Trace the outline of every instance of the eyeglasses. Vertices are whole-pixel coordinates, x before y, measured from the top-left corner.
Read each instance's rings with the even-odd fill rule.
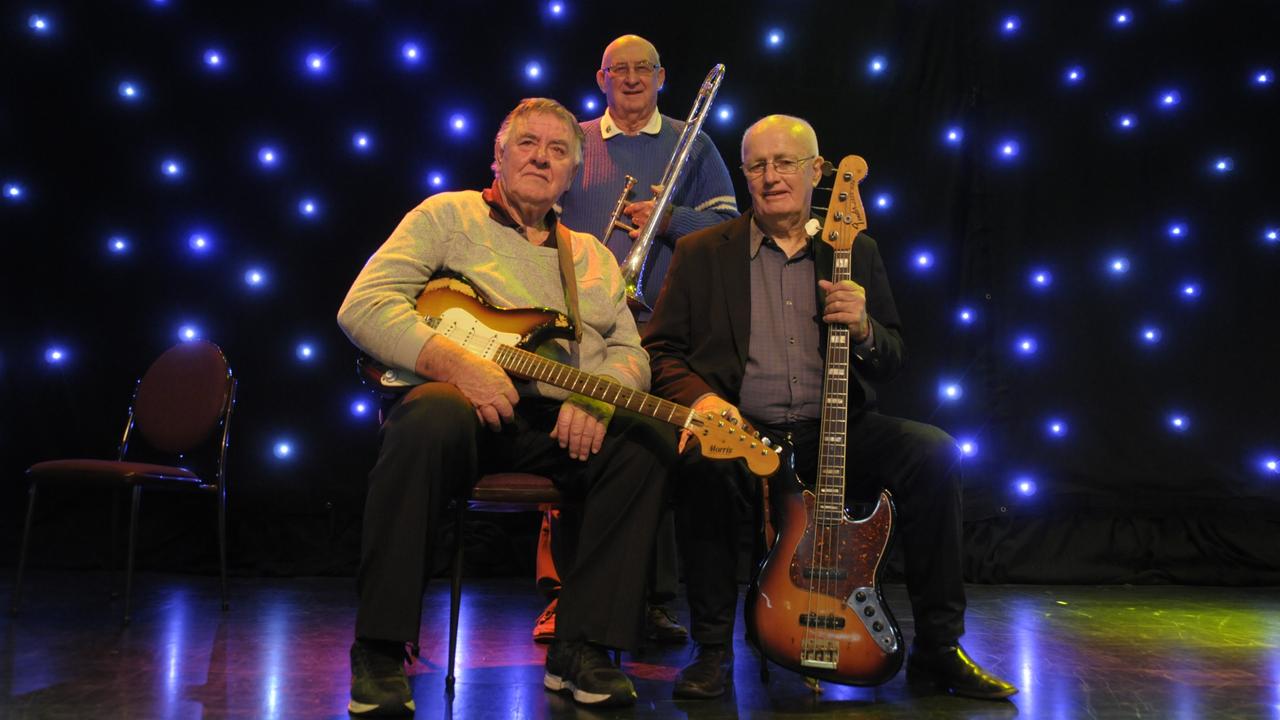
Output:
[[[610,75],[617,76],[625,76],[629,72],[639,76],[649,76],[659,69],[659,65],[646,62],[640,62],[633,65],[629,65],[625,63],[620,63],[604,68],[604,71]]]
[[[773,165],[775,172],[784,175],[796,174],[806,162],[818,156],[814,155],[796,159],[780,158],[771,161],[762,160],[749,165],[744,165],[740,167],[747,177],[758,177],[764,174],[769,164]]]

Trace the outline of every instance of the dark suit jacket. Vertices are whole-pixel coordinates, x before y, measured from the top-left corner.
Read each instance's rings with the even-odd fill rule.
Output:
[[[735,405],[740,404],[740,392],[749,348],[750,312],[750,227],[752,212],[683,237],[679,240],[653,315],[645,329],[644,345],[651,358],[653,393],[688,406],[707,393],[716,393]],[[874,407],[876,393],[869,383],[891,380],[905,359],[899,319],[875,240],[861,233],[853,244],[853,280],[866,289],[868,314],[874,327],[874,345],[867,353],[855,354],[850,366],[859,383],[849,383],[848,409]],[[830,280],[834,254],[830,244],[814,239],[815,267],[818,277]],[[815,282],[819,310],[818,323],[824,299]],[[814,349],[825,356],[824,346]]]

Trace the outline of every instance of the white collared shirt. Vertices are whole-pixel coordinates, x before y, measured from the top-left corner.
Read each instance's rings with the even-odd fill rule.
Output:
[[[625,134],[611,116],[607,107],[600,123],[600,130],[603,139],[607,140],[616,135]],[[641,134],[658,135],[662,127],[662,117],[656,108],[645,124],[640,130]]]

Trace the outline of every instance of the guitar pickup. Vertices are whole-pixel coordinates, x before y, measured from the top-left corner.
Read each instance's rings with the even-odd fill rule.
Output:
[[[845,628],[845,619],[841,616],[837,615],[810,613],[804,613],[799,616],[799,625],[806,627],[813,627],[839,630]]]

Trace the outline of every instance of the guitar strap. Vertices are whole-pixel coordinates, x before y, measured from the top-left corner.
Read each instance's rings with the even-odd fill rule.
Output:
[[[578,289],[574,267],[570,234],[567,228],[560,222],[556,222],[555,227],[557,252],[568,311],[569,318],[574,328],[575,340],[580,342],[583,333],[579,310]]]

